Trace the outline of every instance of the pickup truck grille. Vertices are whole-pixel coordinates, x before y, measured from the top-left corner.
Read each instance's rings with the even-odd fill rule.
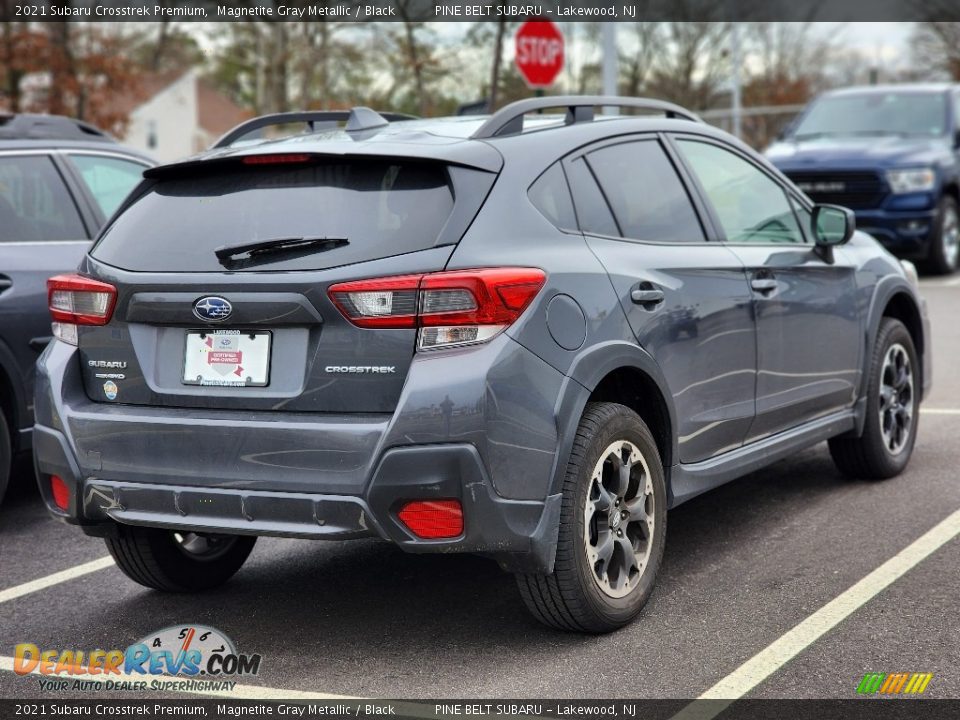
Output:
[[[876,172],[867,172],[804,171],[805,172],[786,172],[788,177],[815,202],[840,205],[856,210],[880,207],[886,194],[886,184]]]

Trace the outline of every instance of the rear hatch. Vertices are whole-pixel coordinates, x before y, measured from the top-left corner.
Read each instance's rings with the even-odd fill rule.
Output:
[[[409,292],[330,293],[333,284],[389,276],[414,276],[442,269],[488,193],[497,174],[485,170],[418,158],[261,153],[156,169],[94,246],[83,270],[116,289],[113,311],[105,325],[80,324],[76,330],[86,394],[95,402],[194,408],[320,412],[389,412],[395,408],[415,351],[417,331],[414,323],[378,322],[378,315],[403,315]],[[359,309],[374,316],[363,324],[346,317]]]

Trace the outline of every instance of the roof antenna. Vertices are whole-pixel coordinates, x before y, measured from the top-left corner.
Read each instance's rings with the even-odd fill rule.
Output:
[[[345,128],[345,132],[356,132],[370,130],[383,127],[389,124],[388,120],[375,111],[369,108],[360,106],[351,109]]]

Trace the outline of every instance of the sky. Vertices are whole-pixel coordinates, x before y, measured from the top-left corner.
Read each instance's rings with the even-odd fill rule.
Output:
[[[846,26],[841,28],[848,41],[869,56],[875,59],[898,64],[906,63],[909,58],[909,39],[912,28],[912,23],[879,22],[852,22],[850,23],[824,23],[831,26]]]

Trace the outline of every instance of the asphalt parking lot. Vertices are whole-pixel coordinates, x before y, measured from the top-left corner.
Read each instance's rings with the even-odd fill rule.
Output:
[[[164,595],[136,586],[111,565],[7,600],[3,591],[106,556],[103,544],[47,517],[24,463],[0,512],[0,697],[41,697],[36,678],[15,676],[8,661],[17,643],[32,642],[43,648],[121,648],[159,628],[187,622],[214,626],[233,638],[240,650],[263,655],[260,676],[245,682],[281,696],[289,691],[370,697],[691,698],[699,696],[885,563],[960,508],[960,379],[954,369],[960,356],[960,278],[924,280],[933,324],[935,387],[924,408],[915,455],[907,473],[885,483],[849,482],[838,476],[824,444],[696,499],[670,513],[666,554],[657,590],[637,623],[609,637],[587,637],[546,630],[527,615],[511,577],[481,558],[412,556],[373,540],[347,543],[262,539],[237,577],[221,590],[194,597]],[[865,672],[934,672],[926,697],[960,698],[960,571],[960,541],[954,535],[809,644],[796,647],[791,661],[777,665],[747,696],[762,698],[852,698]]]

